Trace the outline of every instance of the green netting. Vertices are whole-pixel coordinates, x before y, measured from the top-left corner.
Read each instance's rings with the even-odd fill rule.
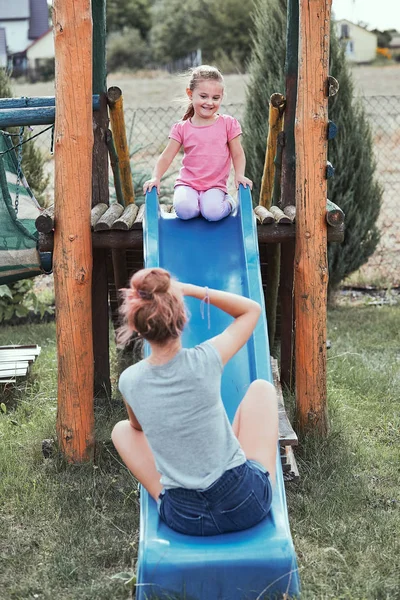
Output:
[[[39,254],[37,250],[37,243],[38,235],[35,225],[35,221],[41,210],[30,189],[27,182],[22,173],[20,183],[17,187],[17,176],[18,164],[15,151],[13,149],[0,157],[0,284],[7,283],[41,274]],[[4,132],[0,131],[0,153],[9,150],[13,145],[12,140]]]

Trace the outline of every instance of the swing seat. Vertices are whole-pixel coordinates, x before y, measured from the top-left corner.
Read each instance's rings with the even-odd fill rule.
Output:
[[[6,152],[0,158],[0,285],[42,274],[40,254],[37,249],[38,235],[35,225],[35,221],[42,211],[22,173],[18,184],[18,163],[11,139],[4,132],[0,130],[0,152]]]

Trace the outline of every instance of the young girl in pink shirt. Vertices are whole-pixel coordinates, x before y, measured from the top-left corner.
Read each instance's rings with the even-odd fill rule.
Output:
[[[214,67],[203,65],[193,69],[186,93],[190,102],[185,114],[181,120],[173,126],[170,132],[168,145],[159,158],[153,172],[153,177],[144,184],[144,194],[155,186],[159,194],[161,179],[170,166],[182,145],[184,150],[182,166],[175,184],[173,203],[177,216],[185,220],[201,216],[210,221],[217,221],[227,216],[235,208],[235,202],[226,189],[232,160],[234,168],[236,189],[241,184],[252,187],[252,181],[244,176],[245,166],[245,157],[240,138],[242,132],[239,122],[232,117],[219,113],[224,91],[224,82],[221,73]]]

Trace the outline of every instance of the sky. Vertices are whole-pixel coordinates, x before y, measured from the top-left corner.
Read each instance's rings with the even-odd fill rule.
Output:
[[[396,29],[400,32],[400,0],[332,0],[332,12],[336,19],[347,19],[357,24],[362,21],[370,30],[376,28],[380,30],[391,29]]]

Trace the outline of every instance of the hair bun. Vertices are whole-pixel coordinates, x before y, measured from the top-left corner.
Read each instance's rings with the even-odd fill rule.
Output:
[[[153,268],[151,269],[144,269],[140,271],[132,277],[131,284],[135,289],[141,298],[147,300],[152,300],[155,294],[165,293],[170,289],[171,279],[169,272],[161,268]]]

